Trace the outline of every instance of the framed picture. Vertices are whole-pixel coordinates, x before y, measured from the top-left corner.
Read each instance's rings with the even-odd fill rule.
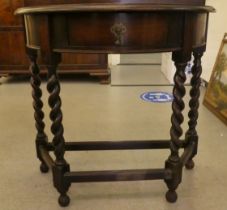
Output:
[[[210,110],[227,125],[227,32],[224,36],[219,52],[217,57],[208,87],[205,96],[204,101],[204,105]]]

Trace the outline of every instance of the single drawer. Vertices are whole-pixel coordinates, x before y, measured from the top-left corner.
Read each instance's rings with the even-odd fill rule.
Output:
[[[48,16],[52,36],[51,43],[53,49],[57,51],[68,51],[109,53],[140,52],[172,51],[181,49],[183,41],[185,12],[181,11],[175,12],[154,12],[82,12],[50,14]],[[31,15],[25,15],[25,20],[27,35],[27,44],[30,46],[40,47],[40,35],[42,32],[39,26],[42,15],[37,14]],[[206,23],[208,15],[206,12],[193,15],[192,31],[189,32],[193,38],[195,47],[202,45],[206,43]]]

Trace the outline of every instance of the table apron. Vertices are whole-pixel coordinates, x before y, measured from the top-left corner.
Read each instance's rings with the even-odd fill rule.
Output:
[[[156,52],[175,51],[181,49],[184,41],[184,31],[185,17],[189,13],[182,11],[178,12],[122,12],[100,13],[96,12],[68,13],[34,14],[27,14],[24,16],[27,36],[27,46],[33,48],[40,48],[42,30],[40,26],[42,17],[47,15],[50,26],[51,40],[51,47],[57,51],[64,52],[75,51],[82,52],[119,53]],[[198,47],[206,44],[206,32],[208,17],[208,13],[204,12],[192,13],[192,20],[191,37],[193,40],[193,47]]]

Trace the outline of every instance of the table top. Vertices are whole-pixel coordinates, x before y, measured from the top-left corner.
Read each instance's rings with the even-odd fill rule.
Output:
[[[21,14],[46,13],[77,12],[141,12],[147,12],[152,11],[150,12],[159,11],[182,11],[201,12],[199,11],[215,12],[214,8],[210,6],[204,6],[182,5],[178,5],[156,4],[144,4],[132,3],[128,4],[114,3],[97,3],[87,3],[85,4],[72,4],[54,5],[46,6],[26,7],[20,8],[15,11],[15,14]]]
[[[24,15],[26,34],[26,41],[27,47],[44,50],[49,45],[48,49],[57,52],[101,53],[134,53],[169,52],[178,51],[183,49],[188,50],[203,47],[206,45],[207,30],[209,13],[215,11],[213,7],[200,5],[179,5],[144,3],[143,4],[133,3],[127,4],[123,3],[85,3],[81,4],[67,4],[43,6],[29,7],[21,8],[16,11],[16,14]]]

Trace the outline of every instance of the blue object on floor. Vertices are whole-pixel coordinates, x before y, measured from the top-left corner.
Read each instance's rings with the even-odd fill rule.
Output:
[[[161,103],[172,102],[173,100],[173,95],[169,93],[165,92],[147,92],[145,93],[144,93],[140,96],[142,100],[143,99],[145,101],[156,103]]]

